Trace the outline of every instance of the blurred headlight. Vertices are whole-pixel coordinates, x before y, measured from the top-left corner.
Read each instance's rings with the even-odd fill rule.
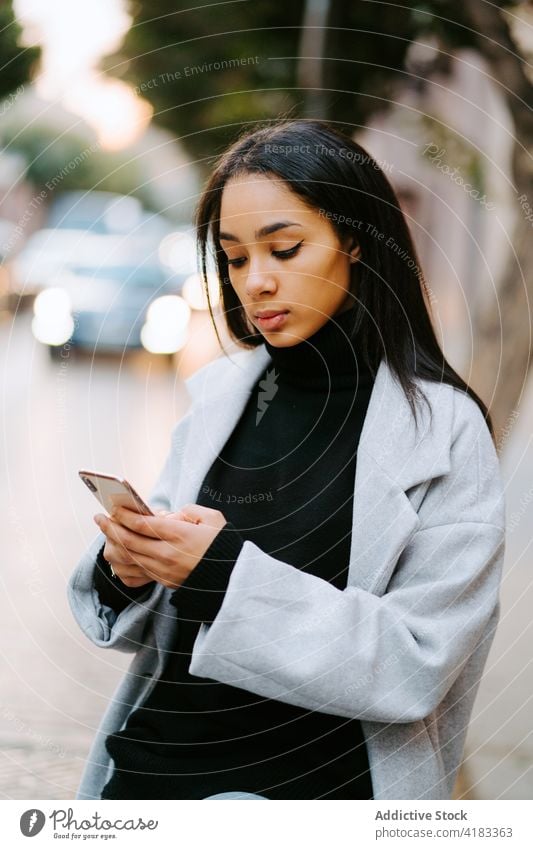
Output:
[[[173,353],[181,349],[187,341],[187,331],[191,313],[190,306],[179,296],[168,295],[158,298],[151,303],[147,311],[146,322],[141,330],[141,342],[147,351],[158,354]]]
[[[38,294],[33,304],[34,316],[32,323],[32,333],[39,342],[49,345],[63,345],[71,336],[74,329],[74,323],[71,311],[71,303],[68,293],[63,289],[56,287],[51,287]]]
[[[183,296],[191,308],[197,310],[208,310],[208,304],[203,279],[199,272],[191,275],[185,280],[182,291]],[[213,308],[218,306],[220,299],[220,289],[218,277],[215,272],[208,272],[207,277],[208,281],[209,297]]]
[[[44,317],[53,316],[59,313],[71,313],[71,300],[66,290],[59,287],[51,287],[38,294],[34,301],[33,308],[35,314]]]
[[[159,246],[159,257],[161,262],[171,268],[177,273],[186,274],[198,267],[197,263],[196,246],[194,238],[188,233],[173,232],[164,237]]]

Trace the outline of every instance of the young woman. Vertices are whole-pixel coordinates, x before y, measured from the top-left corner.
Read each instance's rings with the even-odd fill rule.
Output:
[[[204,273],[211,249],[218,267],[223,309],[235,346],[187,380],[192,407],[174,429],[171,448],[149,501],[159,515],[148,519],[124,510],[96,518],[100,530],[68,584],[71,607],[82,629],[96,645],[134,653],[133,662],[101,721],[77,798],[444,799],[452,795],[473,702],[499,617],[499,588],[504,549],[504,498],[486,406],[446,362],[432,328],[420,266],[396,194],[371,156],[356,143],[319,121],[290,121],[245,135],[222,156],[200,200],[197,222]]]

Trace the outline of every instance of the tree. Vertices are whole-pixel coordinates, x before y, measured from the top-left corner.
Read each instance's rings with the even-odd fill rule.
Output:
[[[476,47],[489,63],[494,79],[500,82],[506,95],[506,101],[514,122],[515,136],[513,169],[514,185],[520,212],[513,238],[513,248],[503,280],[499,284],[497,303],[491,302],[486,309],[474,317],[473,333],[476,340],[477,354],[473,363],[472,380],[485,398],[492,398],[491,412],[504,440],[516,415],[531,363],[531,302],[533,298],[533,238],[531,212],[533,205],[533,85],[525,72],[524,61],[512,39],[506,19],[489,3],[481,3],[476,0],[463,0],[464,11],[477,34]]]
[[[268,0],[254,0],[253,4],[240,0],[224,0],[204,6],[178,0],[159,0],[155,3],[137,3],[130,11],[135,19],[119,54],[106,59],[104,69],[134,85],[139,94],[150,101],[155,111],[154,120],[171,131],[182,140],[192,158],[208,168],[205,158],[218,153],[234,138],[240,127],[293,110],[297,100],[289,88],[294,85],[294,60],[297,50],[303,6],[302,0],[280,6]]]
[[[3,3],[0,7],[0,101],[16,94],[17,89],[21,89],[26,82],[30,80],[36,62],[40,55],[40,48],[22,48],[19,44],[21,30],[14,17],[12,3]]]
[[[441,70],[446,68],[448,54],[458,47],[474,47],[489,62],[495,82],[499,82],[515,124],[514,181],[521,213],[513,243],[516,256],[511,259],[497,299],[472,318],[476,350],[470,382],[490,405],[496,429],[503,428],[519,403],[530,363],[531,329],[529,302],[533,295],[533,243],[529,211],[533,205],[531,155],[533,144],[533,88],[504,12],[521,5],[517,0],[506,3],[483,0],[427,0],[418,4],[412,0],[399,4],[375,0],[347,4],[346,0],[300,0],[282,5],[263,0],[250,3],[231,0],[191,8],[189,3],[161,0],[152,4],[138,3],[133,8],[134,22],[120,55],[108,62],[110,72],[123,74],[155,105],[155,118],[182,139],[194,159],[208,166],[212,155],[218,153],[242,128],[262,119],[275,119],[283,115],[308,115],[324,109],[323,116],[349,132],[368,123],[372,116],[395,100],[399,86],[409,80],[417,84],[417,68],[409,68],[409,49],[415,40],[433,38],[440,48],[437,58]],[[301,25],[314,26],[313,20],[326,21],[326,34],[303,37]],[[317,80],[323,81],[324,90],[318,98],[312,94]],[[319,67],[312,69],[314,50]]]
[[[155,106],[154,120],[182,138],[192,157],[216,155],[242,128],[258,120],[278,119],[280,114],[301,115],[323,109],[322,117],[336,120],[350,131],[363,124],[392,97],[400,80],[406,79],[405,59],[411,41],[432,31],[451,47],[474,43],[475,35],[457,18],[459,13],[453,0],[433,0],[422,6],[411,0],[403,4],[371,2],[347,3],[343,0],[300,0],[282,5],[263,0],[251,3],[240,0],[219,0],[213,4],[192,6],[190,0],[161,0],[151,3],[136,2],[130,9],[134,22],[119,53],[104,62],[107,71],[128,81]],[[317,99],[314,87],[322,77],[326,91]],[[317,64],[323,65],[317,76]],[[326,35],[320,32],[325,24]]]
[[[472,313],[472,332],[475,348],[469,380],[489,405],[496,429],[506,436],[509,430],[508,423],[514,421],[530,366],[531,350],[531,315],[529,304],[533,298],[533,242],[532,231],[533,183],[532,155],[533,149],[533,86],[525,70],[525,61],[512,37],[505,10],[520,7],[520,3],[496,3],[485,0],[436,0],[408,8],[379,2],[345,4],[340,0],[332,0],[333,8],[330,20],[337,25],[330,40],[328,55],[336,58],[329,65],[326,87],[342,90],[335,99],[334,114],[343,120],[351,108],[360,123],[366,123],[381,104],[393,100],[398,83],[407,78],[407,50],[412,41],[434,36],[441,51],[437,58],[442,70],[446,65],[446,54],[460,47],[473,47],[484,57],[492,71],[493,80],[500,89],[514,122],[515,140],[513,170],[514,186],[520,211],[506,272],[499,284],[497,296]],[[347,84],[347,65],[356,64],[369,63],[370,68],[360,71],[363,82],[354,88],[355,97]],[[385,20],[378,19],[377,11],[382,8]]]
[[[61,131],[43,122],[30,127],[21,126],[17,121],[6,125],[0,135],[0,141],[6,148],[23,154],[26,161],[25,178],[37,192],[45,190],[50,201],[52,193],[78,189],[106,191],[135,195],[149,208],[153,208],[153,201],[149,186],[143,185],[138,161],[131,158],[128,151],[102,151],[97,141],[88,134],[82,135],[73,130]]]

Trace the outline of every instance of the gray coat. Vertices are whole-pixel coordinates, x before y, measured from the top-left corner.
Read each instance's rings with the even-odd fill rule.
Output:
[[[425,403],[421,405],[418,432],[403,391],[383,359],[376,377],[358,449],[348,583],[344,591],[267,554],[247,539],[237,560],[219,613],[211,625],[202,624],[193,649],[189,672],[297,706],[362,721],[376,799],[451,799],[473,703],[500,615],[499,591],[504,553],[505,504],[497,454],[479,408],[470,397],[448,385],[419,381],[433,408],[431,423]],[[172,647],[176,625],[175,609],[167,603],[171,591],[158,584],[141,603],[132,603],[118,615],[101,603],[93,585],[94,561],[105,537],[99,532],[75,569],[67,587],[71,609],[83,632],[95,645],[131,653],[134,657],[103,717],[88,758],[77,799],[97,799],[114,766],[104,747],[105,736],[124,727],[129,713],[144,701],[163,669],[166,651]],[[264,345],[217,358],[186,381],[193,404],[173,429],[170,452],[149,499],[152,507],[173,510],[195,501],[205,474],[234,429],[253,386],[270,359]]]

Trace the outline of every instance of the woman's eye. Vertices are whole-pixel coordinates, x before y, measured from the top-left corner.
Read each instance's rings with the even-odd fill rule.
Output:
[[[289,258],[293,256],[297,253],[303,242],[302,240],[294,246],[286,250],[280,251],[272,251],[273,256],[281,259],[285,259]]]
[[[303,242],[302,240],[289,249],[276,251],[272,251],[273,256],[280,259],[287,259],[293,256],[297,253]],[[232,259],[228,258],[227,261],[228,266],[232,266],[238,268],[242,266],[246,261],[246,257],[238,257]]]

